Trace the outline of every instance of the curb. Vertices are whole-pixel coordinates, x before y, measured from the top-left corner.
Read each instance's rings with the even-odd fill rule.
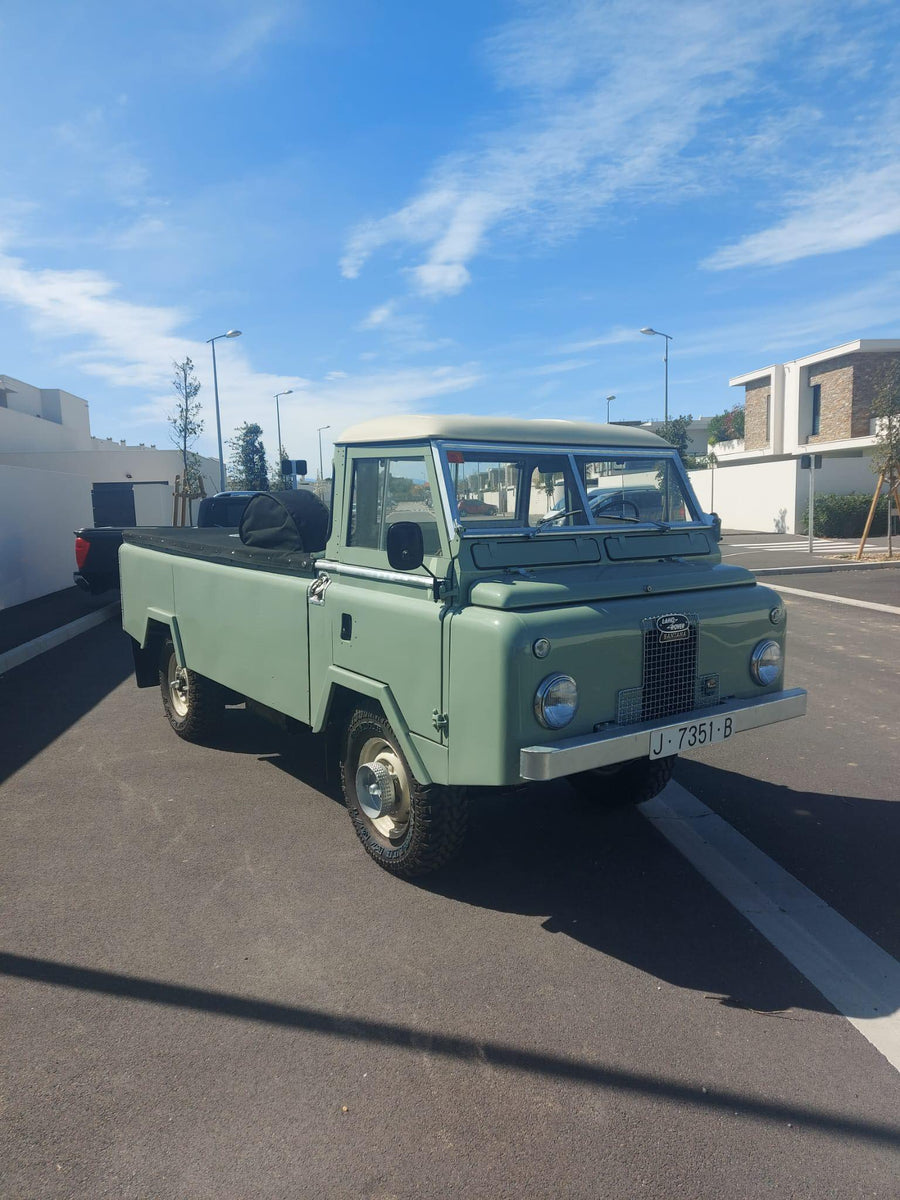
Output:
[[[71,639],[112,618],[120,609],[120,603],[116,602],[20,645],[0,655],[0,676],[12,669],[47,651],[53,649]]]
[[[788,575],[802,572],[807,573],[820,573],[888,569],[895,569],[900,568],[900,559],[896,562],[861,563],[841,563],[826,565],[762,568],[757,570],[748,567],[756,576]]]

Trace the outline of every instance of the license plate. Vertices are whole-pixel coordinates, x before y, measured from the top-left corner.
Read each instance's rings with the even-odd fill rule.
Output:
[[[649,758],[654,759],[672,755],[690,749],[726,740],[731,737],[734,731],[732,716],[722,716],[665,727],[651,732]]]

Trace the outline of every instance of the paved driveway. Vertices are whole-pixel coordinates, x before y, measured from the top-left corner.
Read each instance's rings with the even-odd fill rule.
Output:
[[[898,1071],[636,811],[601,813],[562,783],[485,799],[477,808],[466,858],[426,884],[396,881],[365,858],[325,776],[320,748],[311,737],[293,741],[237,710],[217,746],[193,747],[175,739],[162,717],[158,693],[133,688],[127,644],[110,623],[8,673],[0,683],[5,863],[3,1194],[9,1198],[406,1197],[807,1197],[896,1196],[900,1100]],[[900,634],[891,615],[790,596],[790,681],[811,687],[810,717],[735,740],[679,764],[680,782],[891,954],[900,955],[896,705]]]

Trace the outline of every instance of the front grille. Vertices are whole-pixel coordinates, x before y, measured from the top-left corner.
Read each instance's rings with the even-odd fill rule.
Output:
[[[719,676],[715,674],[697,677],[697,652],[699,621],[695,614],[668,614],[644,619],[642,623],[642,686],[618,690],[616,724],[626,725],[663,718],[719,703]]]
[[[642,622],[643,640],[643,672],[641,694],[641,721],[649,721],[690,711],[696,706],[696,672],[698,629],[698,618],[692,614],[666,614],[666,618],[682,616],[687,619],[688,627],[684,635],[674,638],[659,629],[659,624],[664,618],[647,618]]]

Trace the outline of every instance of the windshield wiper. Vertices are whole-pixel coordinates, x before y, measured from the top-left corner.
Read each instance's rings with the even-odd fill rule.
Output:
[[[552,513],[540,519],[538,523],[534,528],[534,533],[539,532],[550,525],[571,516],[584,516],[583,509],[579,508]]]
[[[611,520],[645,524],[649,524],[662,531],[666,532],[670,531],[671,525],[648,518],[637,517],[615,514],[604,514],[595,515],[594,520],[598,522],[604,520]]]
[[[666,532],[670,531],[671,526],[663,522],[656,521],[650,518],[634,517],[618,514],[603,513],[592,515],[593,522],[597,524],[602,521],[608,520],[626,522],[626,523],[649,524],[661,531]],[[583,510],[579,508],[556,513],[542,518],[534,528],[532,536],[546,528],[553,523],[571,516],[583,515]]]

